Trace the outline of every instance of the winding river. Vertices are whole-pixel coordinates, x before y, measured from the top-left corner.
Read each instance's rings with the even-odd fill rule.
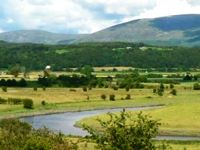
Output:
[[[76,122],[83,119],[83,118],[90,117],[97,115],[100,115],[105,113],[112,112],[112,113],[122,111],[122,109],[105,109],[103,110],[84,111],[80,112],[70,112],[58,114],[45,115],[39,116],[30,117],[24,118],[22,118],[19,120],[24,121],[30,123],[33,127],[37,129],[42,127],[44,126],[55,132],[61,132],[67,135],[73,135],[84,136],[89,134],[88,132],[83,130],[82,128],[78,128],[74,126]],[[200,137],[183,137],[165,136],[160,136],[155,139],[164,140],[162,139],[171,140],[200,140]],[[126,108],[126,111],[137,111],[146,110],[150,109],[159,108],[158,106],[152,106],[150,107],[129,108]]]

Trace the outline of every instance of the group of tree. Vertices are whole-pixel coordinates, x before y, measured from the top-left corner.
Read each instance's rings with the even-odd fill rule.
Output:
[[[27,83],[25,79],[23,77],[22,79],[18,81],[14,79],[7,79],[9,80],[1,79],[0,82],[0,86],[13,87],[26,87],[27,85]]]
[[[168,68],[195,68],[199,67],[200,48],[194,48],[172,47],[170,48],[174,50],[168,50],[167,51],[168,47],[162,47],[162,52],[156,49],[150,48],[144,51],[140,49],[141,44],[133,43],[114,42],[108,43],[84,43],[64,45],[55,45],[33,44],[27,43],[23,44],[15,44],[3,42],[0,42],[0,64],[1,68],[12,68],[10,71],[15,76],[17,76],[18,70],[17,66],[13,68],[11,67],[16,65],[25,67],[28,70],[43,70],[47,65],[51,65],[54,71],[60,71],[64,68],[70,68],[79,67],[81,68],[86,65],[103,67],[101,66],[131,66],[139,68],[163,68],[164,72]],[[63,51],[62,53],[59,53],[59,49]],[[148,48],[148,45],[142,45]],[[131,49],[127,49],[127,47],[132,47]]]

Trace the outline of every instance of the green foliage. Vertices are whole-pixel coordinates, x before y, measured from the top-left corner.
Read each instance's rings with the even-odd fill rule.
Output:
[[[170,89],[173,89],[174,87],[174,85],[172,84],[170,84]]]
[[[10,70],[10,74],[13,75],[15,76],[13,77],[18,77],[20,71],[20,67],[18,66],[14,66],[16,67],[12,67]]]
[[[153,92],[154,93],[156,93],[156,89],[154,87]]]
[[[44,86],[42,87],[43,91],[46,91],[46,87]]]
[[[9,104],[18,105],[22,104],[23,100],[24,99],[16,98],[8,98],[8,102]]]
[[[97,148],[103,150],[155,150],[159,148],[150,140],[158,134],[158,126],[161,124],[156,121],[157,120],[152,120],[150,116],[146,115],[142,115],[142,113],[138,114],[138,115],[137,119],[133,119],[130,114],[126,113],[125,110],[120,113],[120,115],[117,115],[110,113],[107,114],[111,117],[108,121],[103,121],[99,119],[98,120],[104,130],[104,132],[99,132],[95,130],[88,126],[84,125],[84,129],[90,133],[91,134],[91,138],[95,140],[97,144]],[[163,149],[167,149],[167,147],[163,146],[162,145]]]
[[[29,99],[24,99],[23,102],[24,108],[29,109],[33,109],[33,100]]]
[[[2,86],[2,90],[3,92],[7,92],[7,87],[6,86]]]
[[[37,87],[34,87],[33,90],[36,91],[37,91]]]
[[[63,135],[59,133],[59,134],[52,133],[51,131],[46,128],[44,128],[36,130],[32,129],[31,125],[27,123],[23,122],[21,122],[17,119],[2,119],[4,120],[0,120],[0,149],[3,150],[70,150],[75,150],[78,148],[76,143],[72,143],[67,140],[66,139]]]
[[[193,89],[196,90],[200,90],[200,84],[199,83],[195,83],[193,86]]]
[[[177,95],[177,91],[174,89],[171,90],[173,91],[169,92],[173,95]]]
[[[26,87],[27,85],[27,83],[25,79],[23,78],[19,81],[19,85],[18,83],[19,87]]]
[[[47,104],[45,103],[47,102],[43,101],[40,103],[44,106]]]
[[[0,104],[3,104],[7,103],[7,100],[0,97]]]
[[[82,88],[84,92],[87,92],[87,87],[83,86],[85,87]]]
[[[93,74],[91,73],[94,72],[94,70],[91,66],[87,65],[85,66],[81,69],[81,73],[87,76],[88,77],[89,77]]]
[[[109,99],[111,100],[109,101],[115,101],[115,95],[113,94],[111,94]]]
[[[46,65],[50,62],[53,67],[54,71],[61,71],[65,68],[79,67],[79,68],[85,65],[94,66],[133,66],[139,68],[160,68],[166,72],[166,67],[162,66],[168,66],[168,68],[181,68],[182,71],[184,68],[199,67],[199,59],[200,53],[199,48],[190,48],[176,47],[172,47],[173,50],[167,51],[169,50],[156,51],[158,50],[146,50],[145,52],[140,50],[140,45],[136,43],[110,42],[109,43],[85,43],[65,45],[55,45],[33,44],[26,43],[24,44],[0,43],[0,66],[3,68],[9,68],[10,66],[14,66],[18,64],[27,68],[30,70],[43,70]],[[66,50],[69,52],[60,54],[56,53],[56,50],[62,50]],[[115,51],[112,49],[118,49],[123,47],[124,49],[119,51]],[[162,49],[169,49],[169,47],[162,47]],[[126,49],[126,47],[132,47],[132,49]],[[13,56],[17,56],[14,60]],[[48,59],[51,58],[51,61]]]
[[[128,100],[132,99],[131,98],[131,95],[129,94],[128,93],[125,99]]]
[[[104,94],[102,94],[101,97],[101,99],[105,100],[106,99],[106,95]]]

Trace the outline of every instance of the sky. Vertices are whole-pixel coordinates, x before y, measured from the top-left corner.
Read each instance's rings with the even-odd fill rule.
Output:
[[[51,32],[59,33],[80,34],[84,34],[93,33],[106,28],[117,24],[122,23],[136,19],[151,18],[183,14],[200,14],[200,0],[0,0],[0,32],[4,32],[16,30],[43,30]]]

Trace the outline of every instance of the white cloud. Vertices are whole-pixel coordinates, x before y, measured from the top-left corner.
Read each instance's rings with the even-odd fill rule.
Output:
[[[10,24],[14,22],[14,20],[10,18],[8,20],[7,18],[7,23]]]
[[[0,27],[0,33],[4,32]]]
[[[187,0],[189,4],[194,5],[192,6],[196,6],[200,5],[200,0]]]
[[[157,6],[153,9],[145,12],[135,17],[134,18],[134,19],[141,18],[153,18],[167,16],[183,14],[200,14],[200,6],[194,7],[190,5],[187,1],[188,0],[172,0],[174,1],[169,0],[165,1],[157,0]]]
[[[85,0],[87,3],[95,5],[102,5],[104,8],[106,13],[111,14],[120,14],[127,15],[136,14],[140,13],[144,11],[144,9],[151,9],[156,6],[156,0],[125,0],[127,1],[123,0]]]

